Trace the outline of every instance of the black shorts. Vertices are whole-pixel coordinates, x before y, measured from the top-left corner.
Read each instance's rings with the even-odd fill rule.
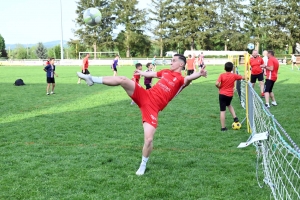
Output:
[[[219,94],[220,112],[221,111],[226,111],[226,107],[230,105],[233,97],[230,97],[225,95]]]
[[[89,70],[87,69],[86,68],[84,73],[82,69],[82,72],[84,74],[90,74]]]
[[[115,70],[117,73],[117,67],[114,67],[112,68],[114,72]]]
[[[203,68],[204,64],[200,64],[199,67],[199,68]]]
[[[151,84],[145,84],[146,88],[146,90],[150,89],[151,88]]]
[[[261,81],[265,80],[264,79],[264,76],[263,71],[262,73],[257,75],[252,75],[251,73],[251,79],[250,77],[251,83],[256,83],[256,80]]]
[[[55,83],[55,81],[54,77],[50,78],[52,77],[47,77],[47,83]]]
[[[187,75],[190,75],[194,73],[194,70],[187,70]]]
[[[293,62],[294,65],[296,65],[296,62]]]
[[[271,93],[274,85],[275,83],[276,82],[268,79],[267,79],[265,83],[264,92],[266,93],[267,92]]]

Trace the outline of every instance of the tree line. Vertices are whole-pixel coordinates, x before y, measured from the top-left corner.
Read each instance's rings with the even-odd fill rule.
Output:
[[[92,46],[94,50],[100,51],[118,49],[125,57],[154,54],[163,56],[165,51],[174,50],[182,53],[185,50],[203,49],[208,50],[224,50],[225,45],[228,50],[247,50],[247,43],[255,43],[257,50],[270,49],[274,49],[281,53],[292,53],[294,49],[296,42],[300,42],[300,12],[298,12],[300,5],[298,0],[223,0],[152,0],[149,9],[138,9],[138,0],[79,0],[76,12],[79,15],[75,22],[78,28],[74,30],[74,35],[79,38],[81,43]],[[103,18],[102,23],[96,27],[90,27],[85,25],[82,19],[82,11],[89,7],[98,7],[102,14]],[[114,39],[114,30],[121,26],[122,30]]]
[[[153,56],[153,55],[164,56],[166,51],[175,51],[182,53],[186,50],[236,50],[247,50],[247,43],[253,43],[260,52],[266,49],[272,49],[281,54],[293,53],[296,42],[300,42],[300,12],[298,12],[300,5],[298,0],[220,0],[152,0],[148,9],[142,9],[138,7],[138,0],[78,0],[76,12],[78,17],[74,21],[77,27],[73,30],[75,39],[71,39],[67,42],[69,47],[65,50],[69,58],[78,58],[78,52],[89,51],[119,51],[122,57]],[[102,12],[102,21],[98,26],[92,27],[86,25],[83,20],[82,12],[89,7],[96,7]],[[58,45],[57,47],[47,50],[51,57],[60,58],[60,49]],[[0,53],[1,51],[1,37],[0,39]]]

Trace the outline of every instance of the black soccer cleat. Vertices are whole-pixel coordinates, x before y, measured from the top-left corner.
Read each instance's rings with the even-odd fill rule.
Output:
[[[224,132],[228,130],[226,127],[225,128],[221,128],[221,131]]]
[[[233,120],[235,121],[233,122],[239,122],[239,120],[236,116]]]

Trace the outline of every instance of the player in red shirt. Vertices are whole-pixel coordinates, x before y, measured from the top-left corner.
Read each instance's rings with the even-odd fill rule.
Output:
[[[269,97],[271,97],[273,106],[277,106],[273,91],[273,87],[277,79],[279,67],[279,63],[277,59],[276,59],[274,55],[274,51],[269,50],[267,56],[268,54],[268,61],[267,65],[263,65],[262,68],[266,69],[266,74],[265,91],[264,89],[266,106],[268,108],[270,108],[269,99]]]
[[[221,131],[227,131],[227,129],[225,123],[226,108],[227,106],[233,118],[234,122],[238,122],[239,121],[236,115],[233,107],[231,104],[234,92],[234,84],[236,80],[240,80],[244,78],[243,77],[239,75],[232,73],[231,73],[233,69],[233,63],[229,62],[228,61],[225,65],[225,69],[226,73],[221,74],[216,82],[216,87],[219,88],[219,95],[220,113]]]
[[[257,79],[258,79],[260,85],[261,95],[263,98],[264,96],[264,84],[263,79],[264,81],[264,75],[263,71],[261,67],[264,63],[263,59],[258,55],[258,51],[257,50],[253,50],[252,54],[252,58],[250,58],[251,73],[251,77],[250,80],[252,84],[253,88],[254,87]]]
[[[109,86],[122,86],[123,88],[131,98],[139,107],[141,112],[144,131],[144,144],[142,154],[142,161],[139,168],[136,173],[138,175],[143,175],[146,169],[146,164],[153,148],[153,139],[158,123],[158,113],[163,110],[172,99],[184,88],[189,85],[191,81],[196,79],[202,76],[206,77],[207,73],[204,68],[200,71],[184,78],[181,74],[181,69],[186,65],[186,58],[180,54],[175,54],[171,61],[170,69],[162,70],[158,72],[145,72],[137,70],[135,74],[144,76],[145,77],[159,78],[160,80],[148,91],[135,82],[123,76],[107,77],[94,77],[77,72],[78,77],[84,79],[90,87],[95,83],[108,85]]]
[[[186,67],[187,73],[188,76],[194,73],[195,69],[195,57],[193,57],[190,55],[188,55],[187,63],[185,69]]]
[[[83,60],[82,69],[82,73],[84,74],[88,74],[86,75],[90,74],[89,70],[88,69],[89,65],[89,61],[88,60],[90,55],[88,52]],[[79,77],[78,82],[79,85],[81,81],[81,80]]]
[[[138,84],[139,84],[139,81],[141,76],[136,74],[135,75],[136,70],[142,70],[142,64],[140,63],[138,63],[135,65],[136,69],[134,72],[132,79],[132,80]],[[132,99],[131,105],[134,105],[135,103]]]

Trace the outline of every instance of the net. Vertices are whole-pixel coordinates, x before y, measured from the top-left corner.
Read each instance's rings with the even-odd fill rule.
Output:
[[[257,181],[260,187],[267,185],[270,187],[273,199],[300,200],[300,149],[297,145],[265,106],[259,95],[255,92],[250,83],[243,81],[242,80],[239,94],[240,96],[241,102],[246,102],[246,109],[247,121],[249,125],[249,129],[252,134],[246,143],[241,143],[240,147],[245,147],[251,144],[255,146],[257,155],[256,172]]]

